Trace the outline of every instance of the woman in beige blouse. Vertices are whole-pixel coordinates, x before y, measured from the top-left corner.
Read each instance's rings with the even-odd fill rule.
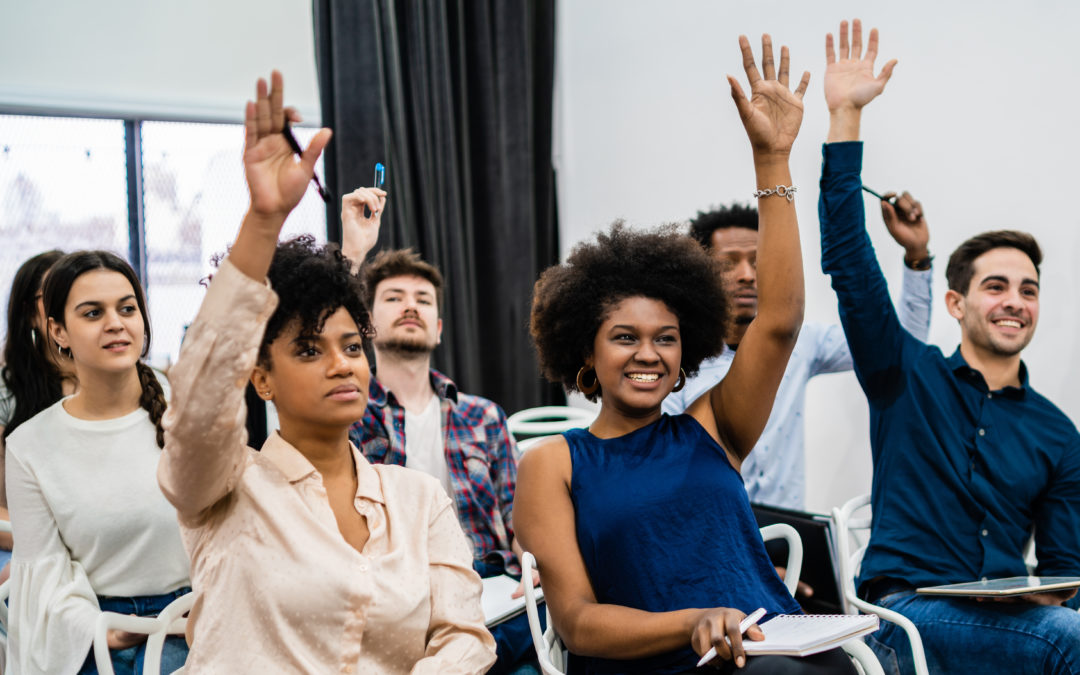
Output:
[[[192,560],[192,580],[197,598],[190,616],[188,672],[423,673],[483,673],[495,659],[494,643],[483,622],[480,580],[472,570],[470,550],[445,493],[434,478],[394,466],[371,466],[348,441],[347,428],[364,414],[370,373],[361,342],[371,331],[357,279],[335,246],[317,247],[309,236],[277,245],[280,228],[305,191],[331,131],[320,130],[297,163],[281,130],[294,113],[282,108],[282,79],[275,71],[270,88],[260,79],[255,103],[247,103],[244,161],[251,202],[235,243],[215,277],[172,371],[173,397],[165,419],[166,445],[158,470],[161,489],[178,510],[184,541]],[[262,397],[275,403],[281,428],[256,452],[246,446],[244,390],[249,377]],[[370,189],[364,198],[377,219],[386,193]]]

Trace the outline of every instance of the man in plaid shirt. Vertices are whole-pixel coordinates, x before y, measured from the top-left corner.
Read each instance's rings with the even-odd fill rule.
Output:
[[[517,468],[516,448],[502,408],[488,399],[459,392],[451,379],[431,368],[431,355],[441,338],[442,274],[409,249],[381,252],[363,268],[368,305],[376,332],[373,342],[376,360],[369,386],[369,400],[364,418],[350,429],[350,438],[371,462],[395,464],[423,471],[439,479],[454,505],[460,524],[473,545],[475,571],[482,577],[504,574],[520,575],[511,519]],[[376,240],[379,211],[364,219],[363,206],[371,200],[359,198],[357,191],[343,199],[344,254],[354,261],[362,261]],[[498,646],[498,660],[490,673],[513,673],[533,658],[526,616],[522,615],[491,628]]]

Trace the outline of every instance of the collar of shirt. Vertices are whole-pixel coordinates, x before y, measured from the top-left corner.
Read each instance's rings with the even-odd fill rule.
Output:
[[[291,483],[295,483],[313,474],[317,474],[317,470],[305,456],[293,446],[282,438],[278,432],[274,431],[261,448],[262,456],[272,463],[286,478]],[[357,481],[357,489],[356,496],[374,502],[385,504],[380,481],[377,473],[367,460],[360,454],[354,444],[350,443],[350,449],[356,469]]]
[[[962,355],[959,346],[954,353],[946,359],[948,366],[955,374],[979,389],[983,392],[989,392],[989,388],[982,374],[969,366]],[[1020,400],[1024,398],[1028,383],[1028,375],[1026,366],[1021,360],[1019,372],[1020,387],[1007,386],[995,392],[1006,397]]]
[[[432,387],[435,392],[441,399],[448,400],[456,404],[458,400],[458,388],[452,380],[435,369],[429,369],[429,376]],[[375,369],[372,369],[369,387],[369,403],[381,408],[385,407],[390,402],[389,398],[394,394],[386,390],[377,379]]]

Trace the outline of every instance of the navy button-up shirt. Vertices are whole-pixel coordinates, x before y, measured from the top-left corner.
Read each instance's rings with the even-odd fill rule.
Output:
[[[1026,368],[1021,364],[1021,386],[990,391],[981,373],[969,367],[958,350],[950,356],[912,337],[900,325],[865,226],[861,179],[862,143],[825,144],[819,210],[822,241],[822,266],[838,296],[840,316],[854,360],[854,369],[868,400],[871,421],[873,529],[861,572],[861,583],[883,575],[917,586],[964,582],[984,578],[1025,575],[1023,548],[1034,527],[1040,575],[1080,575],[1080,437],[1074,424],[1055,406],[1028,385]]]

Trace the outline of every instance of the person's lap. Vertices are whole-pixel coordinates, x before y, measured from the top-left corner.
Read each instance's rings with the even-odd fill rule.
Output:
[[[156,616],[175,599],[189,592],[191,588],[182,588],[170,593],[154,596],[140,596],[128,598],[98,596],[99,606],[102,611],[141,616]],[[124,649],[110,650],[111,661],[116,675],[135,675],[143,671],[146,642]],[[171,636],[166,638],[161,655],[161,673],[171,673],[184,665],[188,654],[188,645],[183,637]],[[92,647],[78,675],[96,675],[98,672]]]
[[[733,662],[723,662],[718,669],[713,663],[689,672],[698,675],[703,675],[707,673],[720,673],[724,675],[856,675],[857,671],[846,653],[838,648],[806,657],[796,657],[769,655],[751,656],[747,658],[745,666],[741,669],[736,668]]]
[[[884,596],[876,601],[878,605],[899,612],[915,623],[923,643],[929,669],[931,673],[1001,672],[1004,665],[1009,673],[1038,675],[1062,673],[1080,674],[1080,613],[1065,607],[1052,607],[1023,603],[980,602],[970,599],[924,597],[909,590]],[[894,624],[882,620],[882,628],[868,640],[886,671],[906,675],[914,672],[910,644],[903,630]]]

